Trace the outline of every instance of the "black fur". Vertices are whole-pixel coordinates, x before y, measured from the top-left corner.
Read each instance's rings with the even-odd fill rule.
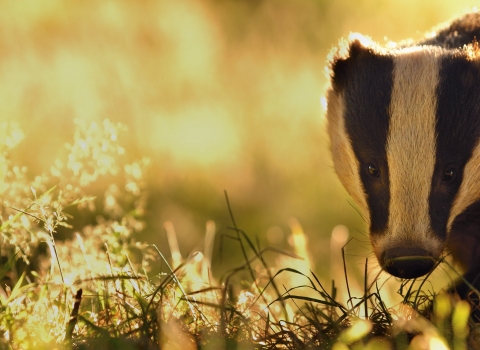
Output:
[[[423,40],[417,43],[416,45],[429,45],[442,47],[448,49],[460,48],[473,42],[480,40],[480,16],[478,12],[467,14],[450,23],[447,27],[437,32],[435,37]]]
[[[377,55],[370,50],[364,48],[357,42],[352,42],[350,49],[350,55],[348,59],[337,61],[333,68],[334,76],[333,85],[335,90],[344,94],[345,107],[346,113],[345,118],[347,131],[350,137],[354,152],[360,163],[360,176],[366,191],[371,221],[370,232],[378,233],[386,229],[388,218],[388,205],[390,197],[388,178],[388,165],[386,161],[386,153],[385,146],[387,139],[389,124],[389,109],[392,86],[393,61],[391,57]],[[380,173],[379,177],[372,177],[368,172],[368,164],[377,167]]]
[[[437,89],[437,100],[436,131],[437,135],[436,162],[432,183],[430,199],[430,212],[432,229],[442,239],[446,239],[446,225],[450,212],[450,208],[462,182],[464,166],[472,155],[472,151],[477,141],[480,137],[480,83],[480,71],[477,64],[458,55],[453,54],[443,58],[440,71],[440,82]],[[441,181],[444,171],[451,168],[455,170],[455,179],[449,182]]]
[[[472,285],[476,290],[480,290],[480,200],[471,205],[458,216],[453,224],[449,239],[449,246],[453,249],[458,251],[453,254],[462,254],[461,258],[466,270],[463,276],[450,291],[455,292],[463,299],[469,300],[472,308],[472,316],[476,322],[480,322],[480,297],[471,289]]]

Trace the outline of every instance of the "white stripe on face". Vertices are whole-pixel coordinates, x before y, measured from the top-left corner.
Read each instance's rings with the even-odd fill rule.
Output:
[[[373,244],[377,256],[387,249],[394,247],[421,247],[435,256],[439,255],[442,248],[441,242],[433,236],[430,223],[429,206],[429,198],[435,163],[435,150],[436,136],[435,132],[436,114],[436,98],[438,81],[440,49],[419,47],[400,51],[394,59],[393,84],[390,107],[390,116],[389,133],[386,148],[389,171],[390,193],[389,215],[387,232],[375,238]]]

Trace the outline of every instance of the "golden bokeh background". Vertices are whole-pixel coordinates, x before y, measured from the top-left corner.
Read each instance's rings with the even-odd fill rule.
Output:
[[[18,163],[28,166],[31,176],[48,170],[54,159],[64,152],[63,145],[72,138],[75,119],[120,121],[129,127],[124,139],[128,155],[133,158],[150,157],[152,166],[149,183],[148,229],[142,237],[168,252],[163,225],[168,220],[175,227],[181,253],[185,255],[201,246],[207,220],[214,220],[218,233],[226,233],[230,221],[223,191],[227,191],[238,226],[261,243],[289,250],[290,218],[297,218],[308,239],[308,246],[318,274],[328,276],[331,231],[339,224],[345,224],[356,239],[348,247],[347,254],[361,270],[369,250],[363,224],[334,174],[324,130],[324,108],[321,102],[328,82],[324,67],[329,50],[351,31],[361,32],[380,42],[420,37],[434,25],[446,21],[476,5],[476,1],[299,0],[291,1],[217,0],[85,1],[1,1],[0,22],[0,121],[17,121],[25,134],[25,139],[13,155]],[[231,257],[219,267],[219,259],[214,257],[214,272],[236,265],[237,245],[227,240],[223,248]]]

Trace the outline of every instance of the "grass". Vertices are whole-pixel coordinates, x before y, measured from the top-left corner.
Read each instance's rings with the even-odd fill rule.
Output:
[[[0,349],[88,349],[92,348],[121,349],[376,349],[405,348],[466,349],[469,307],[465,301],[455,302],[445,294],[436,295],[432,312],[430,306],[433,298],[413,282],[402,282],[400,291],[404,301],[395,307],[387,306],[378,283],[368,283],[367,260],[362,295],[357,296],[350,290],[346,265],[344,276],[348,294],[347,303],[340,303],[336,285],[344,281],[321,282],[312,271],[305,235],[298,222],[291,222],[295,253],[283,252],[270,247],[263,248],[238,227],[227,194],[226,201],[231,219],[230,231],[221,235],[221,240],[233,240],[242,254],[244,263],[216,280],[210,272],[215,223],[207,222],[204,250],[184,258],[180,254],[173,224],[164,224],[171,250],[168,256],[155,246],[134,240],[135,234],[144,228],[147,197],[144,177],[149,165],[148,160],[127,162],[120,140],[124,127],[106,120],[101,124],[78,123],[73,142],[68,145],[65,159],[56,161],[49,173],[28,179],[28,171],[7,158],[10,151],[21,141],[22,133],[14,124],[4,125],[0,130],[6,130],[0,161],[2,172],[1,190],[2,198],[0,235],[2,265],[0,269]],[[72,214],[95,216],[95,222],[74,227]],[[108,181],[101,199],[89,194],[106,177]],[[268,263],[272,254],[289,267],[279,268]],[[57,239],[58,232],[71,233],[64,240]]]

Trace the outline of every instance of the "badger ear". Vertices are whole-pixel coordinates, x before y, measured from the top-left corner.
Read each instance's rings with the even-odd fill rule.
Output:
[[[367,56],[377,55],[380,51],[378,45],[369,38],[357,33],[353,33],[349,35],[348,40],[342,39],[337,47],[331,51],[328,57],[329,62],[328,66],[333,89],[337,91],[342,90],[347,82],[351,72],[358,61]]]

